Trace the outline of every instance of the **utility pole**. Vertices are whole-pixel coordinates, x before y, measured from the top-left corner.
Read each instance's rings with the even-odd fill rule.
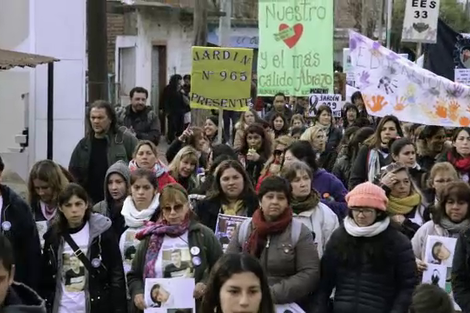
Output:
[[[233,0],[221,0],[221,11],[225,13],[224,15],[219,17],[219,47],[228,47],[230,44],[231,22],[232,14],[232,6]],[[219,114],[218,118],[219,122],[218,131],[218,142],[222,144],[223,134],[223,109],[219,109]],[[224,127],[228,127],[231,125],[227,125]]]
[[[108,87],[107,48],[107,0],[87,0],[87,37],[88,71],[88,98],[90,103],[96,100],[107,100],[108,96],[107,87]]]

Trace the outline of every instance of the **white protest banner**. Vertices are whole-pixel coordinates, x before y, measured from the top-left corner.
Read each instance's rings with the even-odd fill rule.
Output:
[[[169,278],[165,279],[159,278],[145,278],[144,294],[145,292],[144,298],[147,308],[143,311],[146,313],[174,313],[178,312],[191,313],[195,313],[195,302],[194,298],[195,280],[192,278]]]
[[[453,127],[470,127],[470,87],[448,80],[422,68],[410,61],[400,57],[394,52],[385,48],[378,43],[353,31],[349,32],[351,57],[357,88],[361,91],[368,113],[375,116],[395,115],[401,122],[406,122]]]
[[[330,107],[333,113],[334,118],[335,117],[340,117],[344,101],[342,101],[342,95],[340,94],[311,94],[309,98],[311,111],[314,111],[313,108],[317,109],[322,105],[326,105]]]
[[[405,42],[432,43],[436,43],[437,37],[437,30],[440,0],[407,0],[403,25],[402,36],[402,41]]]

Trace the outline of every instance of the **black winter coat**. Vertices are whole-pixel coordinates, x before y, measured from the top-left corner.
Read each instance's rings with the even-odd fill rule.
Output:
[[[206,199],[198,202],[194,210],[197,215],[199,219],[200,223],[215,231],[216,226],[219,213],[223,214],[222,207],[222,201],[218,198],[211,199]],[[255,195],[251,196],[246,196],[244,200],[245,206],[245,212],[244,216],[251,217],[259,205],[259,202]]]
[[[452,289],[454,298],[456,302],[460,307],[463,313],[470,313],[470,230],[467,230],[466,232],[460,235],[457,241],[454,254],[452,269]]]
[[[37,290],[40,272],[40,267],[37,261],[41,258],[41,249],[39,237],[37,229],[31,209],[25,201],[12,190],[8,187],[4,185],[0,185],[0,190],[3,201],[3,205],[0,209],[0,221],[1,225],[0,229],[0,233],[6,236],[10,241],[13,247],[15,263],[15,281],[23,283],[35,290]]]
[[[367,146],[362,146],[359,150],[357,156],[352,165],[350,172],[349,184],[348,185],[350,191],[355,187],[360,184],[368,181],[368,170],[369,156],[371,148]],[[390,164],[393,161],[390,153],[387,158],[384,158],[382,154],[378,152],[379,158],[380,168]]]
[[[86,253],[88,260],[101,259],[101,266],[96,270],[90,272],[86,271],[87,277],[86,276],[88,291],[86,294],[87,300],[87,304],[90,308],[89,313],[127,313],[127,305],[126,286],[122,260],[116,236],[112,228],[110,219],[99,214],[92,214],[89,219],[90,235],[90,243]],[[47,309],[49,313],[53,312],[53,307],[59,305],[54,303],[61,300],[62,286],[63,282],[62,277],[62,268],[59,268],[59,264],[62,264],[62,254],[65,242],[62,236],[59,236],[51,227],[44,236],[45,241],[42,260],[42,270],[41,275],[42,279],[39,291],[40,296],[46,300]]]
[[[328,243],[321,261],[321,279],[320,288],[317,294],[317,305],[314,313],[407,313],[411,302],[412,293],[417,283],[415,259],[410,241],[391,225],[385,231],[375,237],[353,237],[347,233],[344,227],[337,229],[333,234]],[[334,288],[336,288],[332,311],[328,307],[328,300]]]

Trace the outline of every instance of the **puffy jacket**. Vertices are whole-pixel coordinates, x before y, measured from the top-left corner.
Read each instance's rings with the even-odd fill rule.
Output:
[[[321,281],[320,288],[317,294],[317,305],[314,313],[408,313],[413,291],[417,283],[417,273],[415,259],[410,241],[391,225],[385,231],[376,236],[355,238],[354,244],[349,243],[350,236],[343,227],[336,230],[328,243],[321,262]],[[383,253],[382,260],[373,262],[370,257],[371,243],[376,247],[386,247],[386,251],[380,252],[374,251],[378,254]],[[335,291],[332,311],[328,307],[329,299],[334,287]],[[349,245],[348,259],[344,258],[345,245]],[[357,261],[352,265],[349,256],[354,254]]]
[[[102,263],[100,275],[87,273],[86,297],[87,305],[90,309],[89,313],[127,313],[126,287],[122,262],[119,247],[114,233],[111,227],[111,223],[110,219],[100,214],[92,214],[89,219],[89,227],[90,243],[86,252],[86,256],[90,262],[94,259],[101,259]],[[63,251],[65,242],[62,236],[57,235],[53,227],[44,235],[45,241],[42,260],[41,284],[39,290],[39,294],[45,299],[48,312],[53,313],[57,313],[58,309],[58,304],[61,299],[62,293]]]

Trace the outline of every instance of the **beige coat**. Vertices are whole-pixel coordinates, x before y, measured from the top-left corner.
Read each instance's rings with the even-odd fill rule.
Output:
[[[320,276],[319,269],[319,259],[311,231],[303,224],[299,239],[295,247],[292,246],[291,233],[291,228],[292,224],[290,224],[283,233],[274,235],[269,238],[269,245],[261,252],[260,261],[267,274],[268,280],[275,304],[286,304],[300,301],[305,297],[313,293],[316,289],[318,285]],[[238,241],[238,230],[230,242],[227,249],[226,253],[238,253],[242,251],[242,248]],[[247,235],[248,239],[252,230]]]

